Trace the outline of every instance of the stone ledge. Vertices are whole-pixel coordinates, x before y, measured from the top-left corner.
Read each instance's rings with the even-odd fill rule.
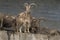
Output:
[[[23,40],[60,40],[60,36],[56,36],[48,38],[48,36],[47,35],[37,34],[25,33],[22,33],[18,34],[14,34],[14,37],[13,34],[11,34],[10,39],[11,40],[15,39],[13,40],[20,40],[18,39]],[[0,31],[0,40],[8,40],[7,32],[5,31]]]

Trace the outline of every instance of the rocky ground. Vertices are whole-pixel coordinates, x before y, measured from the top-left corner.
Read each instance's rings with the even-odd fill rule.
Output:
[[[60,40],[60,36],[59,35],[55,36],[48,37],[47,35],[40,34],[36,34],[26,33],[14,34],[14,37],[13,34],[11,34],[10,39],[7,39],[10,37],[8,36],[6,31],[0,31],[0,40],[56,40]]]

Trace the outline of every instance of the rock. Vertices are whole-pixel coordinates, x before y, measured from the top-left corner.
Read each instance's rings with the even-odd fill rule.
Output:
[[[11,34],[10,39],[11,40],[60,40],[60,36],[59,35],[57,36],[51,36],[49,39],[47,35],[39,34],[26,33],[17,33],[19,34],[14,34],[14,37],[13,34]],[[8,38],[7,31],[0,31],[0,40],[8,40]]]

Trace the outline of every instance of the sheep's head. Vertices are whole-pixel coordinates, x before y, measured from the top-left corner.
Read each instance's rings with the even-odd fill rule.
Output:
[[[25,3],[24,5],[26,9],[26,11],[31,11],[31,7],[36,6],[36,4],[34,3],[30,3],[32,4]]]

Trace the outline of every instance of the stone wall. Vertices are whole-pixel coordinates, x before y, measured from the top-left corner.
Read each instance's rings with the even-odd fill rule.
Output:
[[[17,34],[14,34],[14,37],[13,34],[11,34],[10,39],[11,40],[60,40],[60,36],[56,36],[48,38],[48,36],[47,35],[37,34],[25,33],[21,33]],[[0,31],[0,40],[8,40],[8,36],[6,31]]]

